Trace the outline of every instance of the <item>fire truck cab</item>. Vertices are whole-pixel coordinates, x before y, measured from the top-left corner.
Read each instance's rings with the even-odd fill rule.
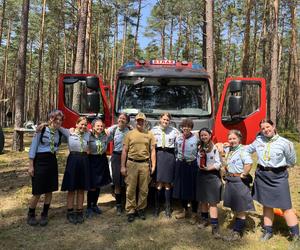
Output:
[[[119,69],[114,87],[113,97],[108,98],[106,93],[111,93],[108,87],[103,84],[100,76],[90,75],[61,75],[60,79],[58,107],[63,111],[66,117],[65,127],[74,126],[76,116],[89,114],[90,119],[99,116],[105,120],[106,125],[116,122],[117,117],[122,111],[130,114],[132,124],[138,111],[146,114],[149,129],[158,124],[160,113],[167,112],[172,115],[171,125],[180,129],[180,123],[183,118],[191,118],[194,123],[194,130],[196,131],[204,127],[212,128],[215,141],[226,141],[229,129],[239,129],[244,136],[243,143],[247,144],[253,141],[259,129],[259,122],[265,117],[266,109],[266,87],[265,80],[261,78],[228,78],[225,82],[217,111],[215,113],[212,92],[212,85],[208,73],[201,65],[190,62],[169,60],[137,60],[139,61],[128,62]],[[75,110],[72,105],[74,84],[80,84],[82,89],[80,107]]]

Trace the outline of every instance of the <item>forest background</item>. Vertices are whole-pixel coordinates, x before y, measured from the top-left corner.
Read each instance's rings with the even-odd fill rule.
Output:
[[[143,0],[47,0],[0,0],[0,124],[4,127],[13,125],[18,128],[23,126],[24,121],[32,120],[36,122],[46,119],[47,112],[57,106],[58,77],[60,73],[90,73],[101,74],[105,83],[112,87],[118,68],[127,61],[137,59],[157,59],[162,58],[191,61],[202,64],[208,71],[212,79],[215,101],[217,105],[226,76],[264,77],[267,81],[268,95],[268,116],[277,123],[277,127],[294,133],[295,138],[299,137],[300,115],[299,48],[299,2],[295,0],[247,0],[243,1],[231,0],[222,1],[180,0],[161,0],[157,1]],[[142,16],[143,10],[151,5],[151,11],[148,17]],[[141,47],[141,43],[146,37],[149,43]],[[148,20],[141,29],[141,18]],[[16,133],[15,141],[22,139]]]

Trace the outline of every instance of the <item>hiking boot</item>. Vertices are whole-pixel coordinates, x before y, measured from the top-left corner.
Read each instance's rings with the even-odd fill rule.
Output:
[[[93,212],[92,208],[87,208],[85,213],[85,217],[88,219],[92,217],[93,216]]]
[[[37,222],[35,214],[31,215],[32,214],[28,214],[27,219],[27,224],[31,226],[37,226],[38,224],[38,220]]]
[[[197,225],[197,226],[199,229],[203,229],[209,226],[209,222],[208,219],[201,217]]]
[[[137,211],[137,214],[140,219],[145,220],[146,220],[145,212],[144,209],[141,209]]]
[[[102,210],[96,205],[92,207],[92,211],[96,214],[102,214]]]
[[[129,214],[127,216],[127,221],[130,223],[134,221],[135,219],[135,214],[133,213]]]
[[[42,225],[42,227],[47,225],[48,223],[48,216],[46,215],[41,214],[41,217],[39,223],[41,227]]]
[[[84,221],[83,212],[81,211],[77,211],[76,215],[76,219],[77,223],[82,224]]]
[[[221,239],[222,237],[220,233],[219,228],[217,225],[213,225],[212,228],[212,234],[215,239]]]
[[[182,211],[175,215],[175,218],[178,219],[182,219],[186,218],[187,213],[186,210],[187,209],[183,209]]]
[[[165,214],[167,218],[171,218],[171,209],[169,205],[167,205],[165,210]]]
[[[77,222],[76,213],[73,211],[69,211],[71,212],[67,212],[67,216],[66,216],[68,221],[73,224],[76,224]]]
[[[241,233],[236,231],[232,231],[230,234],[230,235],[222,237],[223,240],[226,241],[230,242],[234,241],[238,241],[241,240],[242,236],[242,234]]]
[[[269,240],[269,239],[273,237],[273,233],[268,232],[265,230],[263,230],[263,233],[260,238],[260,241],[264,241],[262,242],[267,241]]]
[[[116,207],[116,211],[118,216],[121,216],[122,212],[122,205],[121,204],[117,204]]]

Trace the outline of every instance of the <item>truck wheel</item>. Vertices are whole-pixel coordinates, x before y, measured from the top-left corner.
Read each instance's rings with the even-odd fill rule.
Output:
[[[0,129],[0,153],[2,153],[4,146],[4,134],[1,126]]]

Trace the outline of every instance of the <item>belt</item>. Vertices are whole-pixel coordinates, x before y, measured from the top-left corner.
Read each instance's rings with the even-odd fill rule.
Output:
[[[179,160],[189,165],[193,165],[191,164],[197,159],[193,160],[189,160],[181,159],[183,160]]]
[[[149,161],[149,157],[148,159],[141,160],[137,160],[130,158],[128,158],[128,160],[133,162],[140,163],[144,163]]]
[[[277,167],[278,168],[270,167],[265,167],[259,164],[257,166],[260,170],[265,171],[279,172],[284,171],[287,169],[287,166]]]
[[[122,151],[113,151],[113,154],[120,155],[122,154]]]
[[[175,153],[175,149],[173,148],[163,147],[165,148],[161,147],[157,147],[156,149],[157,151],[161,151],[168,152],[174,154]]]
[[[240,177],[241,175],[241,173],[225,173],[225,176],[234,177]]]
[[[39,152],[37,153],[36,154],[36,155],[43,156],[52,155],[56,155],[56,152],[52,153],[53,152]]]
[[[70,155],[87,155],[87,152],[82,152],[72,151],[71,150]]]

